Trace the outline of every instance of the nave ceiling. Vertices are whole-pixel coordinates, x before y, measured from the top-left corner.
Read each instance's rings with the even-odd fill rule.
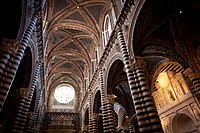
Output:
[[[89,78],[89,73],[91,73],[91,64],[94,59],[96,55],[95,50],[100,42],[101,30],[103,23],[104,18],[106,14],[110,9],[111,2],[107,0],[51,0],[46,3],[45,20],[44,25],[46,36],[45,49],[47,72],[47,82],[49,88],[54,88],[61,83],[66,83],[70,84],[77,89],[81,91],[83,87],[83,83],[85,78]]]

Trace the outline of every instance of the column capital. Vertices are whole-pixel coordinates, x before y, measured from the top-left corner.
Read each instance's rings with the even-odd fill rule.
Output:
[[[17,96],[20,97],[26,97],[29,91],[29,88],[21,88],[17,90]]]
[[[98,121],[99,119],[99,114],[97,113],[92,113],[91,115],[91,119],[94,120]]]
[[[105,103],[110,103],[114,104],[114,102],[115,98],[114,100],[115,96],[113,95],[106,95],[108,96],[104,96],[103,99]]]
[[[31,118],[34,116],[34,112],[28,112],[28,117]]]
[[[116,30],[117,32],[122,31],[122,27],[118,25],[117,24]]]
[[[88,125],[84,125],[81,127],[82,131],[88,131]]]
[[[185,75],[189,77],[189,78],[193,78],[197,76],[195,75],[194,71],[190,68],[187,69],[183,72],[184,74]]]
[[[139,66],[145,67],[146,66],[146,62],[145,62],[143,57],[137,56],[133,56],[130,58],[132,66],[136,67]]]
[[[3,50],[7,51],[13,54],[15,54],[19,48],[20,47],[21,47],[20,43],[16,40],[15,39],[1,38],[0,41],[0,45],[1,43],[0,47],[1,46]]]

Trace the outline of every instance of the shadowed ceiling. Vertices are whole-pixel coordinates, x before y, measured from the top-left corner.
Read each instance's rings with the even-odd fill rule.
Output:
[[[16,39],[18,34],[18,32],[20,25],[22,10],[22,0],[16,0],[14,1],[8,0],[4,1],[1,1],[0,4],[0,14],[1,18],[0,33],[0,38],[7,38]]]
[[[89,74],[91,66],[91,62],[94,58],[95,50],[100,41],[101,31],[104,17],[109,10],[111,2],[107,0],[49,0],[46,5],[45,18],[46,42],[46,50],[45,52],[47,64],[47,79],[49,87],[52,88],[56,87],[59,83],[68,83],[80,90],[83,86],[84,78]]]

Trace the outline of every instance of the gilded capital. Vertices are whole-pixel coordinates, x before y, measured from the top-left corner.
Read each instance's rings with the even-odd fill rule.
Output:
[[[10,53],[15,54],[19,48],[20,47],[21,47],[20,43],[16,40],[12,39],[3,38],[0,40],[1,46],[1,51],[4,51],[2,50],[7,51]]]
[[[114,97],[115,99],[114,95],[107,95],[106,97],[105,95],[103,99],[105,103],[110,103],[114,104],[114,99],[115,101]]]
[[[141,67],[145,68],[146,67],[146,63],[143,58],[144,57],[135,56],[130,58],[131,62],[131,65],[135,67],[143,66]]]
[[[193,78],[197,76],[195,74],[194,71],[189,68],[185,70],[184,73],[184,74],[190,78]]]
[[[116,28],[117,33],[118,32],[122,32],[123,29],[122,26],[118,25]]]
[[[34,116],[34,112],[28,112],[28,117],[31,118]]]
[[[21,88],[17,90],[17,96],[19,97],[23,97],[27,96],[28,92],[29,92],[29,88]]]
[[[98,121],[99,117],[100,116],[96,113],[92,113],[94,114],[91,114],[91,119],[94,120]]]

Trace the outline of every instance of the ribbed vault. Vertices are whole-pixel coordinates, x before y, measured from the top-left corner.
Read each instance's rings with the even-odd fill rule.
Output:
[[[55,88],[57,86],[62,83],[67,83],[71,85],[76,88],[76,91],[81,93],[84,86],[84,79],[89,77],[87,76],[92,74],[90,68],[92,68],[91,63],[95,56],[95,48],[99,45],[101,33],[104,17],[110,9],[110,1],[106,0],[49,0],[46,5],[46,9],[45,14],[46,18],[44,23],[46,40],[45,52],[47,71],[47,81],[49,92],[52,92]]]

